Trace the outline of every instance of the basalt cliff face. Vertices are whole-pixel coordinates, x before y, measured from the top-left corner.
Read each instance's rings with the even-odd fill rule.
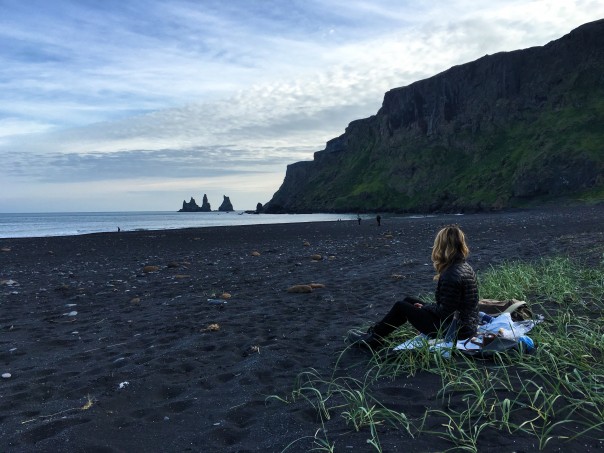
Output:
[[[314,160],[289,164],[283,184],[264,208],[264,212],[346,212],[369,211],[415,212],[490,210],[525,206],[553,201],[591,201],[604,199],[604,19],[579,27],[567,35],[544,46],[486,56],[472,62],[454,67],[435,76],[386,93],[382,106],[375,116],[352,122],[343,135],[328,142],[325,149],[314,154]]]

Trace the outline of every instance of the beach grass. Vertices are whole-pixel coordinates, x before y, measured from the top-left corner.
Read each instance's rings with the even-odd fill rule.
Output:
[[[557,257],[531,263],[509,262],[479,273],[481,298],[526,300],[534,311],[545,319],[529,333],[538,348],[533,354],[513,353],[497,355],[492,361],[479,360],[455,353],[451,356],[430,350],[427,344],[416,349],[395,354],[375,350],[368,360],[347,368],[340,366],[342,357],[349,352],[348,348],[343,351],[330,375],[324,378],[316,369],[301,372],[293,391],[286,397],[271,396],[287,403],[305,401],[316,410],[319,426],[315,435],[317,449],[330,452],[334,445],[325,426],[340,417],[352,431],[366,433],[367,443],[374,451],[382,452],[380,433],[386,430],[399,430],[403,438],[435,436],[446,441],[451,450],[474,452],[489,446],[489,433],[495,431],[508,433],[512,439],[516,436],[533,438],[535,447],[542,450],[553,444],[562,449],[564,441],[582,439],[598,442],[604,440],[604,322],[604,262],[594,269],[567,258]],[[396,395],[388,397],[379,396],[382,382],[404,382],[406,377],[419,375],[434,376],[441,382],[433,403],[422,415],[407,413],[396,404]],[[416,335],[414,330],[406,324],[393,335],[386,350]]]

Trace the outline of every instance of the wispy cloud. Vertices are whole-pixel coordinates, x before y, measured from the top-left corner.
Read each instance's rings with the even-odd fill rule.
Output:
[[[197,147],[188,149],[138,150],[121,151],[110,153],[58,153],[41,155],[35,154],[23,154],[6,163],[4,168],[7,172],[48,183],[59,181],[83,182],[118,180],[137,178],[143,179],[158,178],[201,178],[210,179],[227,175],[239,176],[261,174],[279,169],[288,164],[292,154],[296,154],[296,150],[281,150],[277,152],[273,149],[259,150],[259,154],[251,154],[235,148],[221,147]]]
[[[244,186],[244,209],[268,200],[283,178],[286,164],[310,158],[328,140],[342,133],[349,121],[376,113],[385,91],[408,84],[489,53],[545,44],[579,25],[604,16],[604,4],[589,0],[563,1],[545,0],[525,1],[503,0],[479,3],[472,1],[416,2],[353,0],[233,1],[117,1],[95,2],[30,0],[26,2],[2,2],[0,21],[0,120],[0,159],[3,163],[2,193],[19,191],[18,203],[25,194],[38,193],[47,208],[64,210],[73,205],[73,194],[61,196],[61,190],[76,180],[80,193],[102,205],[103,196],[112,197],[116,188],[135,196],[136,204],[120,198],[122,210],[140,206],[143,196],[135,186],[150,193],[145,209],[153,209],[159,191],[175,198],[174,188],[198,182],[208,186],[227,183],[219,191],[232,192]],[[0,211],[15,210],[16,197],[0,194]],[[173,206],[155,204],[156,209],[169,209]],[[113,181],[111,190],[100,181]]]

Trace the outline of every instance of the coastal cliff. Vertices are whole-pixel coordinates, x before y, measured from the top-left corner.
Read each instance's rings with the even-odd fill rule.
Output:
[[[385,93],[382,106],[374,116],[350,123],[344,134],[327,142],[325,149],[314,154],[314,159],[289,165],[282,185],[264,208],[264,212],[350,212],[365,211],[418,212],[494,210],[557,201],[588,201],[604,199],[604,48],[604,19],[579,27],[567,35],[544,46],[486,56],[469,63],[453,67],[433,77]]]

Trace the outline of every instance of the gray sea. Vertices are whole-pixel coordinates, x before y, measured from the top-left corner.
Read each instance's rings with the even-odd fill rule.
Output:
[[[250,214],[235,211],[230,213],[218,212],[202,213],[158,212],[100,212],[78,213],[0,213],[0,238],[29,237],[61,236],[76,235],[103,232],[114,232],[119,228],[123,231],[175,229],[219,226],[264,224],[293,223],[321,221],[332,221],[356,219],[356,214]]]

